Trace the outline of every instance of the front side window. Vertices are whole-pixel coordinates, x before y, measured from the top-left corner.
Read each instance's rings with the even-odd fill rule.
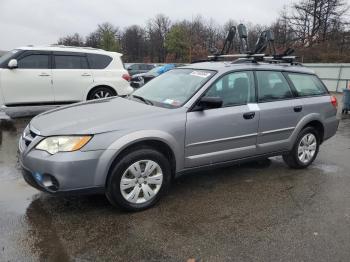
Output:
[[[242,105],[252,102],[255,102],[255,98],[254,77],[252,72],[237,72],[231,73],[226,75],[220,79],[206,92],[205,96],[212,97],[218,97],[222,98],[223,102],[223,107]]]
[[[291,90],[287,81],[281,72],[271,71],[257,71],[256,73],[258,84],[259,102],[266,102],[278,100],[288,99],[293,97]]]
[[[147,100],[153,104],[159,106],[170,108],[174,108],[182,106],[189,99],[216,73],[213,71],[206,70],[188,69],[174,69],[163,74],[157,77],[150,81],[142,87],[134,92],[131,97],[142,97],[143,100]]]
[[[55,55],[55,68],[58,69],[87,69],[88,67],[86,57],[82,56],[78,56],[60,55]]]
[[[21,69],[48,69],[49,67],[49,55],[39,54],[33,54],[24,57],[18,60],[18,68]]]
[[[321,95],[327,93],[327,91],[324,86],[321,82],[315,75],[311,75],[294,73],[289,73],[287,74],[290,80],[293,84],[299,96]]]

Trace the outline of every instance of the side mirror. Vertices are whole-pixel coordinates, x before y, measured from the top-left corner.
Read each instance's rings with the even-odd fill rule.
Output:
[[[8,68],[11,69],[17,68],[18,66],[17,60],[15,59],[11,59],[8,64]]]
[[[222,107],[223,101],[220,97],[202,97],[200,101],[198,103],[195,109],[195,111],[200,111],[208,109],[213,109]]]

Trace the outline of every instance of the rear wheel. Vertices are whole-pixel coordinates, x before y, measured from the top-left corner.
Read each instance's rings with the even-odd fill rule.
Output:
[[[146,148],[136,150],[122,157],[114,167],[108,180],[107,185],[106,196],[113,205],[122,207],[125,209],[132,211],[138,211],[146,209],[154,205],[159,200],[161,196],[166,190],[170,184],[171,176],[171,170],[169,161],[162,153],[150,148]]]
[[[102,87],[102,86],[94,89],[90,92],[87,99],[90,100],[105,98],[113,96],[117,95],[116,94],[113,90],[107,87]]]
[[[320,141],[318,133],[316,129],[312,127],[305,127],[299,134],[295,144],[292,150],[287,154],[282,156],[284,160],[289,167],[299,169],[308,167],[315,159],[318,153],[319,149],[319,141]]]

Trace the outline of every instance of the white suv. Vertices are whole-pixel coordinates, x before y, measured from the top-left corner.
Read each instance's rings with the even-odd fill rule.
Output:
[[[121,60],[121,54],[114,52],[108,52],[100,49],[59,46],[35,47],[30,46],[16,49],[11,51],[0,57],[0,107],[5,108],[5,112],[9,112],[15,108],[27,108],[27,106],[37,106],[58,105],[100,98],[117,95],[122,96],[130,94],[133,90],[129,83],[130,77]]]

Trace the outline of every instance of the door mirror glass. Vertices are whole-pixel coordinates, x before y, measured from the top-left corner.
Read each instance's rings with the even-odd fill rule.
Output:
[[[18,66],[17,60],[15,59],[11,59],[8,64],[8,68],[11,69],[17,68]]]
[[[202,97],[198,104],[196,108],[196,111],[199,111],[209,109],[221,108],[223,104],[223,100],[219,97],[210,97],[204,96],[206,97]]]

